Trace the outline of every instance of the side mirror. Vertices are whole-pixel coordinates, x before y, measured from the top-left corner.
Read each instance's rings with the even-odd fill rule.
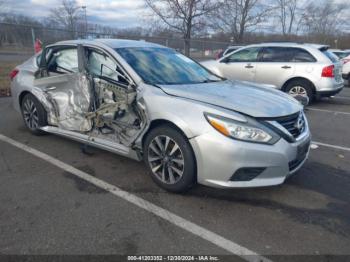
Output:
[[[219,62],[222,63],[226,63],[226,64],[230,62],[229,58],[227,57],[223,59]]]

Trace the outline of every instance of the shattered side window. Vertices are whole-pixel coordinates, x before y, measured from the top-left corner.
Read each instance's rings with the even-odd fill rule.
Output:
[[[118,75],[116,71],[115,70],[117,66],[116,63],[107,56],[98,52],[92,51],[89,52],[88,67],[89,71],[92,75],[99,76],[101,75],[101,66],[103,65],[109,69],[104,68],[103,71],[104,76],[106,76],[112,79],[118,80]]]
[[[96,77],[105,77],[110,79],[121,83],[126,85],[129,84],[128,78],[127,77],[121,70],[117,70],[118,66],[117,63],[104,53],[91,49],[90,49],[88,53],[88,70],[90,74]]]
[[[60,74],[78,72],[78,60],[77,49],[75,48],[71,48],[69,49],[63,49],[55,52],[52,57],[49,63],[48,68],[49,66],[49,71],[53,72],[62,73]]]

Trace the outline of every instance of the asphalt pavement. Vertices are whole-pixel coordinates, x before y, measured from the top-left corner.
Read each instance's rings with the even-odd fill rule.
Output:
[[[25,128],[20,115],[12,109],[11,98],[0,98],[0,134],[26,145],[98,179],[168,211],[166,220],[145,209],[141,208],[99,186],[94,185],[55,165],[6,142],[0,140],[0,254],[121,254],[125,255],[146,254],[184,254],[201,255],[205,254],[226,255],[231,254],[214,239],[206,239],[176,223],[177,216],[205,230],[258,254],[276,260],[285,260],[272,255],[350,255],[350,139],[348,131],[350,124],[350,88],[346,88],[334,98],[326,98],[311,105],[306,111],[313,137],[314,144],[309,159],[302,169],[280,186],[263,188],[223,190],[197,186],[185,195],[167,193],[156,186],[148,175],[143,164],[120,156],[96,149],[91,149],[92,155],[82,154],[81,144],[53,135],[33,136]]]

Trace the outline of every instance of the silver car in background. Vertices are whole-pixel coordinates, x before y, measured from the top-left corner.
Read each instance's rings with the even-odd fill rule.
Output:
[[[335,55],[328,51],[328,46],[309,44],[285,43],[264,43],[262,44],[250,45],[240,49],[215,61],[205,61],[201,63],[208,69],[218,75],[233,80],[239,80],[272,85],[281,90],[294,96],[307,96],[311,102],[315,97],[330,96],[334,95],[341,91],[344,85],[342,77],[342,65]]]
[[[138,160],[144,160],[154,181],[164,189],[174,192],[183,192],[196,183],[217,187],[252,187],[276,185],[284,182],[287,177],[297,171],[306,160],[309,152],[310,134],[307,121],[301,105],[293,98],[281,92],[250,83],[226,80],[214,75],[192,60],[168,48],[155,44],[137,41],[107,39],[60,42],[46,47],[40,55],[35,56],[16,68],[11,74],[14,107],[22,114],[26,127],[34,134],[52,133]]]

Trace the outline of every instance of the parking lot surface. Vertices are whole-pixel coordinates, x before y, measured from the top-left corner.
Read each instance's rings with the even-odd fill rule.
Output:
[[[348,132],[350,124],[350,88],[346,88],[334,98],[324,99],[313,104],[306,110],[314,142],[308,161],[301,170],[280,186],[263,188],[222,190],[198,186],[186,194],[182,195],[168,193],[157,187],[147,173],[144,164],[97,149],[90,149],[91,155],[82,154],[81,144],[53,135],[33,136],[25,128],[20,115],[13,110],[10,98],[0,98],[0,134],[46,154],[93,177],[127,192],[154,205],[167,211],[165,219],[154,214],[149,207],[140,208],[124,198],[116,196],[104,188],[94,185],[39,157],[21,149],[6,141],[0,139],[0,254],[121,254],[125,255],[146,254],[209,254],[224,255],[234,253],[219,244],[220,237],[238,246],[237,252],[247,249],[268,258],[272,255],[350,255],[350,137]],[[218,239],[208,239],[192,232],[185,226],[177,224],[177,216],[215,235]]]

